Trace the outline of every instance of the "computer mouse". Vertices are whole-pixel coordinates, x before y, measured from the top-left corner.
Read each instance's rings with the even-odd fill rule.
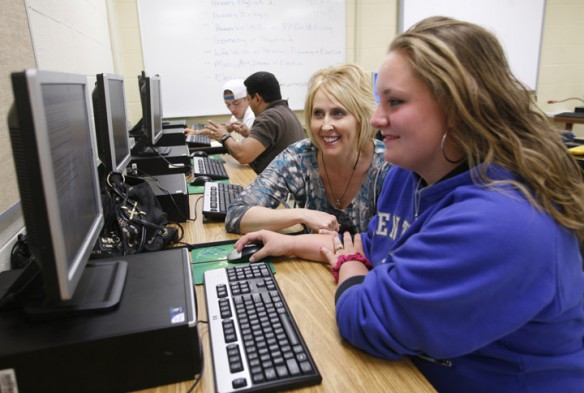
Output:
[[[243,248],[241,252],[240,252],[235,249],[228,255],[227,260],[230,263],[244,263],[249,262],[249,257],[255,253],[263,247],[263,244],[249,243],[251,244],[246,244]]]
[[[203,175],[199,176],[198,176],[193,179],[190,184],[194,186],[203,186],[206,182],[210,182],[214,181],[211,177]]]
[[[208,154],[204,151],[193,151],[195,152],[191,153],[191,157],[208,157]]]

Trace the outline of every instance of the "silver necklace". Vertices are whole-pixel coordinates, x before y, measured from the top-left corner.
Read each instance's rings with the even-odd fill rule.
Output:
[[[321,149],[321,154],[326,177],[328,186],[332,196],[336,203],[337,208],[341,209],[341,203],[347,191],[356,169],[356,167],[359,161],[361,152],[359,149],[358,156],[354,165],[353,168],[351,175],[347,183],[342,195],[338,198],[335,196],[332,188],[325,162],[324,155]]]

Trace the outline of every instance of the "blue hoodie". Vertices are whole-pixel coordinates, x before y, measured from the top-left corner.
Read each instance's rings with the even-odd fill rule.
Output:
[[[375,267],[368,275],[347,280],[337,290],[336,316],[340,334],[353,345],[380,358],[393,359],[408,356],[439,392],[584,392],[584,275],[577,237],[570,231],[559,225],[547,214],[535,208],[521,195],[509,186],[497,189],[475,185],[468,170],[425,188],[415,174],[394,166],[387,175],[378,203],[378,212],[362,236],[365,253]],[[507,172],[495,168],[490,175],[500,179],[511,177]]]

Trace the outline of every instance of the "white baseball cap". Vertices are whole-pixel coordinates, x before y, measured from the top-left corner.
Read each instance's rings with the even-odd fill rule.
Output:
[[[229,100],[245,98],[247,95],[247,90],[244,84],[243,79],[233,79],[235,80],[230,80],[225,83],[223,87],[224,99]],[[231,94],[228,94],[230,90]]]

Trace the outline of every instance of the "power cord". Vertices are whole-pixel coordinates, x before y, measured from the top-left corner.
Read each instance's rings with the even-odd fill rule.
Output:
[[[201,339],[201,335],[198,332],[198,325],[201,323],[208,324],[208,321],[202,320],[197,320],[195,327],[197,329],[197,333],[199,336],[199,358],[201,362],[201,368],[200,372],[196,375],[193,383],[189,389],[188,388],[187,393],[189,393],[193,391],[201,380],[204,373],[205,367],[204,356]]]

